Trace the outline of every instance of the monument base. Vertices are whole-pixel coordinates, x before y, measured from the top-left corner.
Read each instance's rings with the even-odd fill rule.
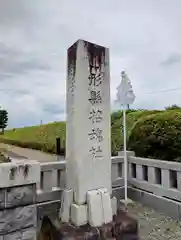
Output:
[[[88,224],[93,227],[99,227],[112,221],[113,219],[113,215],[115,215],[117,211],[117,200],[114,196],[111,200],[110,194],[106,188],[102,188],[95,190],[91,190],[87,192],[87,201],[83,204],[79,205],[73,201],[73,190],[69,189],[65,189],[63,192],[62,199],[61,203],[62,203],[60,214],[61,221],[64,222],[69,223],[69,222],[73,223],[77,227]]]
[[[51,236],[51,240],[60,240],[58,239],[67,240],[78,240],[76,239],[83,240],[99,240],[99,239],[103,240],[107,239],[124,240],[139,240],[138,233],[138,226],[137,221],[130,216],[129,216],[128,212],[122,211],[124,210],[119,210],[116,215],[113,216],[113,220],[109,223],[105,224],[100,227],[92,227],[88,224],[78,227],[75,226],[70,223],[60,223],[60,227],[55,227],[49,220],[49,222],[46,226],[46,230],[42,231],[38,238],[38,240],[43,239],[47,239],[46,236]]]

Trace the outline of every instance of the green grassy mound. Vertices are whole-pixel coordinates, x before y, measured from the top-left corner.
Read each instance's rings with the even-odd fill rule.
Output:
[[[66,127],[65,122],[54,122],[56,123],[51,123],[43,125],[37,126],[27,127],[14,129],[5,131],[4,135],[0,135],[0,141],[4,143],[10,144],[26,148],[29,148],[43,151],[45,152],[56,153],[56,138],[59,137],[61,138],[61,150],[62,154],[64,154],[65,148],[65,129]]]
[[[171,161],[177,161],[181,162],[181,110],[168,110],[146,116],[142,116],[135,124],[131,130],[128,143],[130,150],[134,150],[137,156],[147,157],[161,159]]]
[[[56,138],[60,136],[61,142],[61,151],[63,155],[65,152],[65,148],[66,126],[66,122],[54,122],[56,123],[51,123],[43,125],[37,126],[27,127],[14,129],[5,131],[4,135],[0,135],[0,141],[4,143],[15,145],[22,147],[40,150],[45,152],[56,153]],[[122,129],[123,129],[122,124],[122,111],[118,111],[111,114],[111,135],[112,155],[114,155],[121,149],[123,144]],[[133,126],[137,121],[139,119],[143,116],[146,116],[157,112],[159,111],[137,110],[127,110],[127,131],[128,137]]]
[[[112,153],[114,156],[117,152],[118,151],[123,148],[123,126],[122,111],[118,111],[118,112],[113,113],[111,117],[111,123],[112,141],[111,140],[112,147]],[[128,110],[126,116],[127,138],[129,137],[131,130],[134,125],[138,120],[144,116],[148,116],[161,111],[155,110],[136,110],[138,111],[132,110]]]

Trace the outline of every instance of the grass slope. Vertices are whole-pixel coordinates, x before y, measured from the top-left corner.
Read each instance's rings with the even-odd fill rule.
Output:
[[[54,122],[56,123],[51,123],[43,125],[37,126],[27,127],[10,130],[5,131],[4,135],[0,135],[0,140],[1,142],[10,144],[22,147],[35,149],[40,150],[45,152],[56,153],[56,138],[59,137],[61,138],[61,142],[62,154],[64,153],[65,141],[65,129],[66,127],[65,122]]]
[[[64,154],[65,150],[66,125],[65,122],[54,122],[56,123],[51,123],[43,125],[38,126],[26,127],[13,130],[9,130],[5,131],[4,135],[0,135],[0,140],[1,142],[19,146],[29,148],[40,150],[45,152],[56,153],[56,138],[59,137],[61,138],[61,142],[62,154]],[[122,135],[122,111],[117,111],[119,112],[114,112],[111,116],[111,136],[112,154],[115,155],[117,151],[119,151],[122,146],[123,142]],[[143,116],[155,113],[159,111],[137,110],[139,111],[132,110],[127,111],[127,127],[128,137],[132,128],[139,118]]]

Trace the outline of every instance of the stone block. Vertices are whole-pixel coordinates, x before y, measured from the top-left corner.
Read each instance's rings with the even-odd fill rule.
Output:
[[[165,169],[161,169],[161,182],[162,186],[166,188],[170,188],[171,187],[170,184],[170,174],[169,170]]]
[[[44,171],[43,174],[43,186],[41,186],[44,192],[51,192],[52,190],[52,186],[53,188],[52,184],[53,176],[53,171],[51,170],[49,171]]]
[[[62,222],[69,222],[70,218],[70,209],[71,205],[73,202],[73,190],[71,189],[65,189],[62,194],[61,205],[60,213],[60,217]]]
[[[143,166],[141,165],[136,165],[136,178],[141,181],[145,180],[143,178]]]
[[[92,190],[87,192],[87,196],[88,214],[88,221],[90,225],[94,227],[98,227],[102,225],[104,221],[103,220],[103,214],[102,201],[100,192],[97,190]]]
[[[36,228],[26,228],[28,229],[24,229],[20,231],[15,232],[2,236],[2,240],[34,240],[38,239],[36,237],[37,233],[36,232]],[[1,237],[0,239],[1,240]]]
[[[14,206],[30,205],[34,203],[35,203],[36,195],[36,186],[35,184],[31,184],[31,185],[22,186],[18,187],[14,187],[8,188],[6,190],[5,204],[5,208],[10,208]]]
[[[181,172],[177,172],[177,180],[178,190],[181,191]]]
[[[119,175],[118,168],[118,164],[112,164],[111,169],[112,172],[111,177],[112,182],[116,181],[118,179]]]
[[[23,161],[22,162],[12,163],[2,163],[0,169],[0,179],[3,179],[3,181],[0,181],[0,188],[3,188],[15,186],[19,185],[19,186],[31,184],[40,182],[40,163],[33,161],[28,161],[28,163],[27,163]]]
[[[36,228],[30,228],[28,229],[24,229],[26,230],[22,231],[22,240],[36,240],[37,238],[36,239],[37,233],[37,232]]]
[[[5,189],[0,189],[0,209],[3,209],[5,205]]]
[[[113,214],[112,210],[111,201],[110,195],[107,189],[106,188],[102,188],[97,190],[100,192],[101,196],[102,207],[103,215],[103,221],[105,224],[111,222],[112,220]]]
[[[81,226],[87,224],[88,217],[87,206],[88,205],[79,205],[81,206],[74,204],[72,204],[71,207],[71,222],[76,226]]]
[[[132,173],[132,163],[128,162],[128,180],[133,178]]]
[[[0,235],[4,235],[9,233],[14,232],[18,230],[32,226],[36,226],[37,220],[37,216],[36,205],[30,205],[28,206],[20,207],[13,209],[7,209],[0,211]]]
[[[126,151],[127,157],[129,158],[130,157],[134,157],[135,156],[135,152],[133,151]],[[120,156],[124,157],[124,151],[119,151],[118,154],[118,156]]]
[[[155,184],[156,182],[156,175],[155,168],[150,166],[148,166],[148,182],[152,184]]]
[[[42,223],[43,218],[48,216],[50,220],[54,223],[55,222],[59,219],[59,213],[61,205],[61,201],[60,200],[56,200],[54,201],[50,201],[37,204],[37,229],[40,230]]]
[[[117,201],[116,197],[112,197],[111,202],[112,211],[113,215],[116,215],[117,211]]]

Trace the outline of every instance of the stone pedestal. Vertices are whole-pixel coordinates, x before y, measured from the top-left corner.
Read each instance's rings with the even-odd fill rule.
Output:
[[[110,123],[110,83],[109,60],[109,49],[83,40],[79,40],[68,49],[67,80],[67,114],[66,137],[66,160],[67,164],[66,175],[66,189],[63,194],[61,216],[62,221],[68,222],[71,220],[75,225],[79,226],[87,222],[94,226],[99,226],[112,221],[112,214],[111,193],[112,189],[111,182],[111,137],[110,132],[111,128]]]
[[[110,223],[104,224],[100,227],[93,227],[87,224],[83,225],[79,227],[76,227],[70,223],[66,223],[62,224],[58,227],[53,226],[51,222],[47,219],[44,225],[44,231],[42,231],[38,239],[39,240],[46,239],[47,236],[51,236],[51,239],[74,240],[105,240],[109,239],[120,240],[139,240],[138,233],[138,226],[137,221],[130,216],[129,216],[127,212],[119,210],[117,214],[113,216],[113,220]]]

